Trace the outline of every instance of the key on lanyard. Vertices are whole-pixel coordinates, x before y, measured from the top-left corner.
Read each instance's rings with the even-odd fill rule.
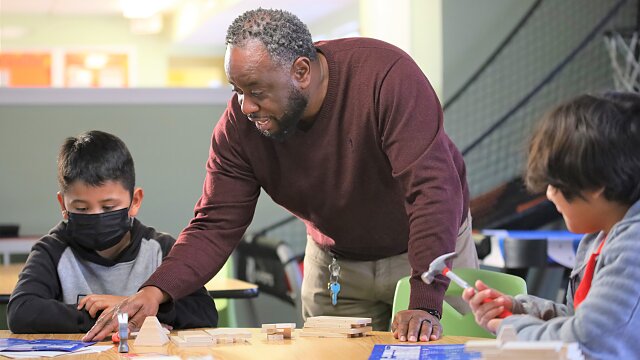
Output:
[[[330,293],[332,305],[335,306],[337,305],[337,300],[338,294],[341,290],[341,286],[338,281],[340,274],[340,266],[337,262],[336,258],[334,257],[331,263],[328,267],[329,268],[330,276],[328,286]]]

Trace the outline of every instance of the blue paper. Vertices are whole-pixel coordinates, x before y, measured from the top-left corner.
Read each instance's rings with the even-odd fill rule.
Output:
[[[369,360],[389,359],[402,360],[421,360],[425,359],[432,360],[468,360],[481,359],[481,354],[477,352],[464,352],[464,344],[426,345],[385,345],[379,344],[374,346]]]
[[[72,352],[85,347],[95,344],[97,342],[86,342],[70,340],[44,339],[29,340],[13,338],[0,338],[0,352],[5,351],[17,352],[40,351],[59,351]]]

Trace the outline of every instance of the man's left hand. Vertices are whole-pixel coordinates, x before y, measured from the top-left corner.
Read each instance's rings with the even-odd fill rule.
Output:
[[[395,338],[401,341],[407,341],[411,342],[436,340],[440,339],[442,332],[442,327],[438,318],[422,310],[404,310],[398,312],[395,316],[391,326],[391,330]]]

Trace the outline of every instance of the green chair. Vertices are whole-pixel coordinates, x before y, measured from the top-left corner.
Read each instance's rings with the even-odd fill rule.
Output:
[[[453,271],[472,286],[476,280],[481,280],[490,287],[494,288],[506,294],[510,295],[527,294],[526,282],[522,278],[512,275],[488,270],[465,268],[456,268]],[[461,314],[445,301],[443,304],[443,309],[441,323],[443,326],[443,335],[462,336],[468,336],[490,338],[494,338],[494,336],[476,324],[473,313]],[[410,291],[409,276],[399,280],[397,284],[394,299],[392,314],[393,317],[397,312],[408,308]],[[446,297],[461,297],[463,289],[452,281],[445,294]]]

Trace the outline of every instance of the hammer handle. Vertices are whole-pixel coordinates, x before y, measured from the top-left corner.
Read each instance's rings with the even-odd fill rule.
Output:
[[[446,266],[442,273],[453,281],[457,283],[458,285],[464,289],[465,289],[471,286],[470,285],[457,275],[453,272],[447,267]],[[505,309],[502,313],[498,315],[498,318],[505,318],[513,314],[509,311]],[[483,303],[487,303],[488,302],[493,301],[493,299],[487,298],[484,299]]]
[[[462,288],[465,289],[471,286],[465,281],[457,275],[451,271],[448,267],[445,267],[442,272],[443,276],[444,275],[453,281],[457,284]]]

